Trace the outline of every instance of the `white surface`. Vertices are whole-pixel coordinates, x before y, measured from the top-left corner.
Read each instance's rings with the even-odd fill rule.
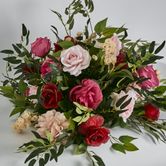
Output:
[[[150,40],[150,41],[154,40],[161,42],[166,39],[166,22],[165,20],[166,12],[165,8],[166,4],[166,0],[138,0],[140,1],[132,0],[94,0],[96,8],[95,13],[91,16],[94,23],[106,17],[109,17],[110,24],[116,26],[120,26],[124,24],[129,28],[129,37],[135,40],[139,38]],[[0,50],[10,47],[11,43],[14,43],[20,39],[21,23],[25,23],[31,31],[31,42],[37,37],[44,36],[50,37],[53,42],[55,39],[49,28],[52,23],[60,29],[60,33],[64,34],[60,25],[55,16],[48,9],[54,9],[62,11],[66,5],[70,0],[61,1],[57,0],[18,0],[0,0]],[[141,149],[137,152],[129,153],[125,155],[119,153],[113,152],[109,150],[109,143],[93,150],[106,161],[106,166],[166,166],[166,160],[165,156],[166,150],[166,145],[161,143],[156,145],[143,136],[138,136],[128,131],[117,128],[112,131],[112,134],[116,136],[120,135],[129,134],[140,138],[134,142]],[[8,101],[2,97],[0,97],[0,166],[23,166],[23,162],[26,156],[27,155],[15,153],[18,146],[27,141],[29,141],[31,136],[26,134],[19,136],[12,131],[11,128],[12,121],[8,117],[11,107]],[[69,150],[59,160],[58,164],[51,163],[47,165],[54,166],[52,165],[62,166],[66,165],[71,166],[88,166],[88,162],[83,157],[70,155],[71,151]],[[75,29],[76,32],[82,30],[84,22],[80,20]],[[4,62],[0,61],[0,71],[4,73]],[[162,64],[158,67],[164,71],[164,67]],[[161,54],[166,54],[166,49],[164,49]],[[161,61],[166,63],[166,59]],[[5,55],[0,54],[2,58]],[[165,75],[165,72],[161,73]]]

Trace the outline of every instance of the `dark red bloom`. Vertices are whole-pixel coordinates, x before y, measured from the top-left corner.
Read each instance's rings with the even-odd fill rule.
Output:
[[[56,108],[58,107],[59,100],[60,102],[62,98],[62,95],[60,91],[58,91],[58,89],[56,85],[52,83],[48,83],[46,84],[45,84],[42,88],[40,100],[41,100],[41,104],[45,109],[49,109]]]
[[[155,106],[149,103],[147,105],[146,103],[144,107],[145,111],[145,117],[150,120],[153,121],[154,121],[158,120],[160,113],[159,108],[158,108]]]
[[[104,118],[102,116],[97,115],[90,117],[88,120],[80,125],[78,130],[80,134],[84,135],[85,137],[85,141],[87,145],[94,146],[99,146],[103,143],[106,143],[109,139],[109,135],[110,131],[106,128],[100,126],[102,126],[104,122]]]
[[[126,59],[126,54],[124,52],[120,52],[118,56],[117,55],[117,59],[116,66],[117,66],[122,63],[127,63],[121,68],[125,69],[129,67],[128,66]]]
[[[63,49],[58,43],[54,43],[54,52],[57,52]]]
[[[110,132],[107,128],[101,127],[96,128],[98,127],[90,127],[86,135],[85,140],[86,144],[92,146],[99,146],[104,143],[106,143],[109,139],[110,138],[109,135]]]

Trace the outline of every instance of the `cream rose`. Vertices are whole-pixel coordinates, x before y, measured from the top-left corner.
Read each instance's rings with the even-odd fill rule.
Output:
[[[74,46],[69,48],[69,49],[62,51],[60,58],[61,56],[61,62],[63,65],[63,70],[64,72],[68,72],[72,75],[77,76],[81,74],[82,70],[88,68],[90,64],[91,58],[91,57],[88,51],[82,48],[81,46],[78,45]]]

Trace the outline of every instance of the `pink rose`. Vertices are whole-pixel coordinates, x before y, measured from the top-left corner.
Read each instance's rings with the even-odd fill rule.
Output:
[[[45,38],[37,38],[36,41],[31,44],[31,51],[35,56],[42,57],[46,55],[49,51],[51,47],[51,44],[49,38],[48,40],[46,36]]]
[[[38,87],[36,86],[31,86],[29,87],[28,87],[25,93],[25,96],[30,96],[38,94],[37,93]]]
[[[122,117],[124,122],[126,122],[126,121],[131,115],[133,111],[135,105],[135,101],[136,101],[138,97],[137,96],[137,92],[132,89],[133,90],[129,90],[126,94],[126,92],[122,91],[118,94],[119,93],[112,93],[111,98],[112,96],[112,101],[111,105],[113,106],[115,110],[127,110],[119,115],[121,117]],[[121,105],[117,107],[117,105],[116,105],[120,98],[123,98],[121,97],[125,96],[128,95],[125,100]],[[126,101],[130,99],[131,97],[131,100],[129,104],[124,108],[122,109],[120,108],[122,104],[126,102]]]
[[[61,56],[61,62],[63,65],[64,66],[63,69],[64,72],[68,72],[72,75],[77,76],[81,74],[82,70],[87,68],[89,67],[91,58],[88,51],[82,48],[81,46],[77,45],[75,46],[69,48],[69,49],[62,51]]]
[[[44,77],[48,74],[52,72],[51,64],[55,64],[55,63],[52,59],[48,58],[42,63],[40,70],[42,77]]]
[[[70,94],[70,98],[73,102],[77,102],[82,105],[83,105],[89,108],[96,109],[99,105],[103,99],[102,91],[101,90],[99,86],[95,81],[89,79],[85,79],[83,80],[82,80],[81,84],[76,86],[75,87],[71,89]]]
[[[150,66],[143,67],[138,69],[137,72],[139,77],[149,78],[148,80],[144,81],[140,84],[141,88],[146,89],[152,88],[158,86],[159,84],[159,80],[157,76],[156,69],[155,71],[152,65],[148,65]]]

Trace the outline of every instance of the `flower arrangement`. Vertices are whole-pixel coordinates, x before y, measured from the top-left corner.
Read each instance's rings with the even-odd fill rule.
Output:
[[[51,25],[52,30],[56,37],[56,40],[53,46],[47,37],[41,37],[32,42],[30,50],[28,48],[30,32],[23,23],[22,30],[21,42],[12,45],[12,50],[3,50],[0,52],[9,55],[3,59],[7,62],[5,79],[0,89],[1,95],[5,96],[12,102],[14,107],[10,115],[19,115],[13,127],[18,133],[22,133],[29,127],[33,128],[34,139],[18,148],[18,152],[30,152],[25,161],[29,166],[33,166],[38,161],[40,166],[46,165],[48,161],[54,160],[57,162],[59,157],[68,146],[73,145],[73,150],[75,154],[87,153],[93,166],[105,166],[103,161],[97,154],[88,151],[88,146],[99,146],[109,141],[112,149],[116,150],[123,153],[127,151],[135,151],[139,149],[131,142],[136,138],[126,135],[115,138],[111,133],[110,129],[116,126],[133,130],[140,134],[144,131],[154,141],[158,140],[166,142],[166,124],[164,120],[159,119],[160,111],[166,110],[166,79],[159,80],[159,73],[154,69],[153,64],[163,57],[158,55],[164,46],[165,41],[158,46],[155,41],[151,42],[140,40],[134,42],[127,38],[128,37],[127,30],[124,26],[120,27],[115,27],[107,26],[107,18],[100,21],[93,27],[90,16],[94,9],[93,0],[73,0],[65,10],[67,21],[65,22],[61,14],[52,10],[58,17],[64,27],[66,33],[65,37],[60,36],[56,27]],[[79,32],[75,35],[71,34],[75,21],[76,14],[80,14],[87,19],[87,23],[83,32]]]

